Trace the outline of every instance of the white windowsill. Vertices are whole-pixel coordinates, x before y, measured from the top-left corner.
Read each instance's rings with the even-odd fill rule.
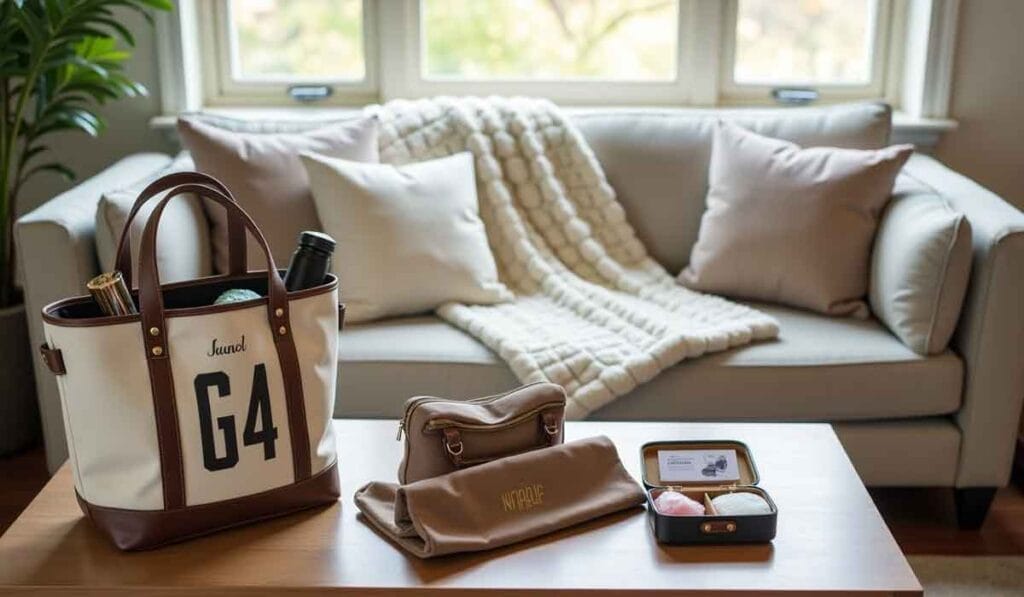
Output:
[[[213,107],[203,109],[204,113],[216,114],[238,119],[269,120],[316,120],[341,118],[359,113],[360,107],[272,107],[266,108],[244,107],[220,108]],[[949,119],[915,117],[896,110],[893,116],[893,142],[913,143],[926,151],[936,145],[943,134],[958,128],[957,120]],[[159,130],[173,130],[177,119],[177,115],[159,115],[150,120],[150,127]],[[601,108],[590,106],[585,108],[565,107],[570,114],[576,111],[591,111],[599,109],[620,109],[617,107]],[[654,107],[632,106],[620,108],[624,110],[667,109],[664,107]],[[712,111],[717,108],[692,108],[696,110]],[[759,110],[774,109],[770,106],[749,109]],[[722,110],[736,110],[745,108],[723,107]]]

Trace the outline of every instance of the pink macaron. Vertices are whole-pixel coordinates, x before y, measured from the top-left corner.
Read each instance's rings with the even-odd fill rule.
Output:
[[[705,513],[705,506],[699,502],[688,497],[680,492],[669,490],[665,490],[660,493],[654,501],[655,506],[658,512],[662,514],[678,516],[703,516]]]

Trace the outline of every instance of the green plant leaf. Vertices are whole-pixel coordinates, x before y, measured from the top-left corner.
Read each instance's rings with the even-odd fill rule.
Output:
[[[105,69],[92,61],[85,58],[80,55],[76,55],[70,59],[71,64],[73,64],[81,68],[93,71],[97,75],[102,78],[106,78],[109,76],[109,72]]]
[[[49,146],[43,145],[34,145],[24,152],[21,157],[21,160],[23,163],[27,163],[34,158],[40,154],[44,152],[49,151]]]
[[[129,46],[135,46],[135,38],[125,26],[112,19],[104,17],[99,17],[94,19],[94,22],[103,24],[115,31]],[[125,52],[121,52],[125,59],[130,55]]]

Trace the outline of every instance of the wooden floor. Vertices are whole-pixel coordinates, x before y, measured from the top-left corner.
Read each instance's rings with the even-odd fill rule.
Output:
[[[46,469],[44,449],[40,446],[13,456],[0,457],[0,535],[5,531],[43,486],[49,477]]]
[[[872,489],[871,493],[902,549],[907,555],[1024,555],[1024,475],[1018,475],[1013,484],[998,493],[985,524],[980,531],[959,531],[955,524],[952,490],[945,489]],[[12,457],[0,458],[0,535],[4,532],[45,483],[48,478],[43,449],[39,447]]]

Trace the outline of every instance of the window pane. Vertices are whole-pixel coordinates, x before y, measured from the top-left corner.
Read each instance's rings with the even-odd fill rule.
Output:
[[[573,78],[615,80],[674,80],[676,73],[677,25],[678,1],[672,0],[423,0],[422,7],[425,55],[424,74],[429,77],[469,79],[562,79]]]
[[[230,19],[235,43],[232,61],[233,75],[240,80],[311,80],[364,79],[365,63],[362,24],[362,0],[230,0]]]
[[[739,0],[736,28],[734,79],[737,83],[758,84],[794,83],[799,84],[868,84],[871,78],[871,59],[874,22],[875,0]]]

